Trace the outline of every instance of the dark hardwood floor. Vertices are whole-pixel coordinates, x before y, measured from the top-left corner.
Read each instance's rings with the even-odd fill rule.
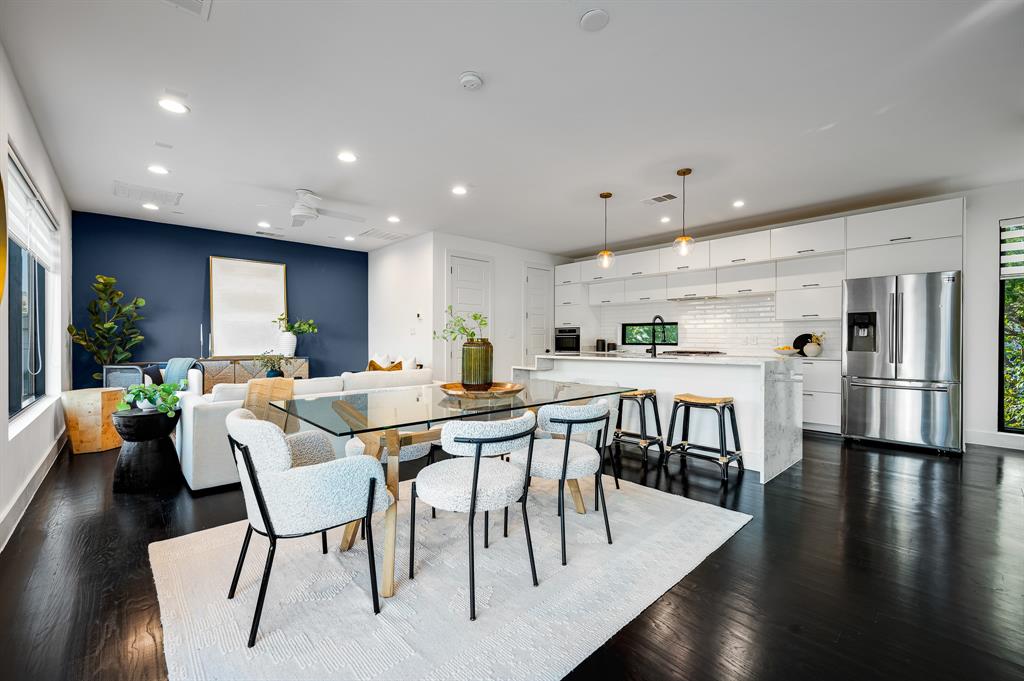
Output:
[[[750,477],[721,494],[714,467],[692,463],[688,484],[674,457],[667,473],[652,466],[646,472],[628,449],[623,460],[624,478],[754,515],[746,527],[585,661],[570,678],[691,679],[1024,679],[1024,454],[972,446],[962,460],[841,442],[831,437],[806,436],[804,461],[763,488]],[[148,562],[148,543],[242,519],[245,514],[238,489],[209,494],[113,495],[110,490],[116,452],[71,456],[63,452],[0,558],[0,679],[166,679],[159,612]],[[414,476],[417,468],[409,465],[402,478]]]

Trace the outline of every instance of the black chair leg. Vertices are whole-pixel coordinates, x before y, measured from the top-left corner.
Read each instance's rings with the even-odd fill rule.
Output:
[[[369,489],[366,514],[362,524],[366,532],[366,538],[370,578],[373,609],[375,614],[379,614],[380,608],[375,565],[375,557],[372,530],[372,521],[373,503],[375,498],[376,478],[371,478]]]
[[[718,418],[720,449],[720,457],[724,457],[727,459],[728,455],[726,435],[724,410],[720,407],[715,409]],[[728,461],[722,463],[720,458],[720,465],[722,472],[722,482],[728,484]]]
[[[233,599],[240,576],[244,561],[253,531],[252,525],[248,525],[243,543],[232,581],[230,587],[228,595],[228,599]]]
[[[254,645],[261,616],[272,567],[274,557],[276,550],[276,540],[271,537],[262,580],[247,646],[251,649]]]
[[[660,423],[660,417],[656,394],[648,396],[653,410],[656,433],[659,438],[663,438],[663,434]]]
[[[744,465],[743,460],[735,408],[735,404],[729,404],[728,409],[730,414],[732,431],[734,440],[734,444],[738,467],[739,471],[744,471]]]
[[[470,620],[474,622],[476,618],[475,607],[475,576],[474,553],[474,519],[475,513],[470,513],[469,522],[469,540],[468,544],[469,556],[469,568],[470,614]]]
[[[364,521],[360,526],[361,539],[365,541],[366,539],[366,525]]]
[[[681,459],[681,467],[684,471],[687,467],[686,447],[689,445],[689,432],[691,407],[688,405],[683,406],[683,419],[681,441],[683,448]]]
[[[415,539],[415,523],[416,501],[416,484],[414,480],[411,487],[410,533],[409,568],[409,578],[414,580],[414,561]]]
[[[678,411],[681,406],[677,401],[673,406],[671,413],[669,427],[665,439],[669,449],[671,451],[674,434]]]
[[[642,440],[646,443],[648,438],[646,424],[646,416],[645,401],[641,398],[638,402],[639,406],[640,435]],[[642,446],[643,454],[643,463],[646,468],[648,459],[649,443]]]
[[[620,489],[619,478],[619,473],[621,469],[621,448],[616,442],[615,449],[610,452],[609,455],[611,459],[612,468],[616,489]],[[617,459],[615,453],[615,452],[619,453]]]
[[[595,511],[599,510],[600,508],[599,500],[598,495],[599,495],[598,488],[599,483],[602,472],[600,468],[595,475]]]
[[[618,408],[615,429],[615,437],[617,437],[619,432],[622,430],[623,416],[623,398],[620,396],[618,400]]]
[[[561,538],[561,548],[562,564],[563,566],[567,565],[566,553],[565,530],[565,513],[563,508],[564,500],[564,489],[565,483],[564,479],[560,481],[558,499],[559,499]]]
[[[604,496],[603,485],[599,475],[597,482],[597,488],[600,494],[601,500],[601,507],[603,511],[604,521],[606,528],[607,539],[609,544],[612,544],[612,540],[608,515],[608,511]]]
[[[509,514],[507,505],[504,510],[503,531],[503,536],[507,538],[508,536],[508,518]]]
[[[322,545],[322,553],[326,555],[328,553],[327,540],[327,535],[326,531],[321,531]]]
[[[537,576],[534,559],[532,544],[527,514],[526,503],[525,498],[522,502],[522,509],[524,526],[532,577],[534,586],[538,586],[539,582]]]
[[[489,511],[484,511],[484,521],[485,525],[484,530],[484,547],[486,550],[489,546]]]

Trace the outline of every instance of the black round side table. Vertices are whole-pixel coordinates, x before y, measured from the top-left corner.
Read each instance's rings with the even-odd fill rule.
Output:
[[[174,445],[169,436],[174,430],[180,416],[180,410],[170,416],[154,410],[145,411],[137,408],[114,412],[112,417],[115,428],[124,441],[121,447],[114,476],[113,491],[129,493],[177,488],[181,482],[181,470]]]

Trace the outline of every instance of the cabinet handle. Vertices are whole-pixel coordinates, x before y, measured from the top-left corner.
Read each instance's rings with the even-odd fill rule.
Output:
[[[732,259],[731,262],[736,263],[745,262],[746,260],[746,258],[738,258],[736,259]]]
[[[572,283],[572,281],[570,280],[566,280],[561,283],[565,284]]]
[[[910,236],[903,236],[905,237],[893,238],[889,239],[890,243],[891,242],[903,241],[912,239],[912,237]]]
[[[573,303],[570,301],[563,301],[562,304],[565,305],[570,305]]]
[[[684,297],[694,297],[698,294],[694,293],[688,293],[684,294]]]
[[[609,300],[602,300],[599,302],[604,303],[610,303],[613,301]]]
[[[683,266],[677,266],[676,269],[678,270],[682,270],[689,269],[689,265],[685,265]]]
[[[813,393],[809,393],[805,392],[804,391],[803,396],[808,397],[814,397],[815,394]]]
[[[815,249],[804,249],[802,250],[798,250],[797,253],[798,254],[808,253],[815,252]]]
[[[810,317],[816,317],[820,316],[820,315],[816,313],[814,314],[804,314],[801,316],[805,318]]]
[[[748,288],[746,289],[740,289],[736,291],[739,293],[748,292],[752,292],[753,289]]]
[[[808,284],[804,284],[801,286],[805,288],[810,287],[816,287],[820,286],[820,283],[812,283]]]
[[[639,300],[650,300],[650,297],[640,297]]]
[[[644,273],[641,271],[639,272],[633,272],[632,271],[631,276],[641,275]]]
[[[597,276],[593,277],[593,280],[598,280],[603,279],[603,276]]]

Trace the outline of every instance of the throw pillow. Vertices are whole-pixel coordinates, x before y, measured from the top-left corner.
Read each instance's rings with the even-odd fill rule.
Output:
[[[375,360],[371,359],[368,364],[367,371],[402,371],[402,363],[400,362],[387,366],[383,366],[377,363]]]
[[[153,385],[163,385],[163,376],[158,366],[154,365],[150,365],[143,369],[143,374],[151,379]]]

